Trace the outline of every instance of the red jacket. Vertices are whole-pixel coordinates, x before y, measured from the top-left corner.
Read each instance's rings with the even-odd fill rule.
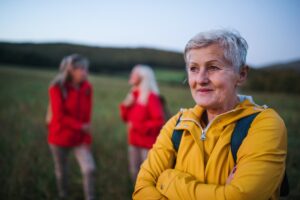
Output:
[[[137,100],[139,95],[139,91],[134,91],[133,94],[134,98],[134,102],[131,106],[127,107],[122,104],[120,106],[120,111],[121,117],[123,121],[131,124],[131,126],[128,131],[129,131],[128,142],[132,145],[150,149],[155,142],[158,135],[164,123],[164,117],[163,108],[160,100],[158,96],[154,93],[150,93],[148,99],[148,103],[145,105],[138,104]]]
[[[71,84],[65,84],[67,92],[67,97],[63,98],[62,92],[58,84],[50,87],[49,92],[50,102],[52,114],[52,117],[48,127],[49,132],[48,137],[48,143],[64,147],[70,147],[77,146],[81,144],[90,144],[92,139],[90,133],[85,132],[81,130],[84,123],[90,123],[91,119],[92,97],[92,88],[89,82],[87,80],[81,84],[80,88],[76,89]]]

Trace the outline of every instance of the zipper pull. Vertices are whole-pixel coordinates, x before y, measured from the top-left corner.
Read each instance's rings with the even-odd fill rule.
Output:
[[[202,131],[201,138],[202,142],[203,141],[206,139],[206,135],[205,131]]]

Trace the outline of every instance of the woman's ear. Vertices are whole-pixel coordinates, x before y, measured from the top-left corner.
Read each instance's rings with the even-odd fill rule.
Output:
[[[237,86],[241,86],[246,80],[248,75],[249,67],[247,65],[243,65],[245,66],[242,66],[239,72],[239,77],[237,82]]]

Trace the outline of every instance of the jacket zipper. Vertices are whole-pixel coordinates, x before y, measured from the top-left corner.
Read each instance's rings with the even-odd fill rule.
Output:
[[[232,110],[231,110],[227,112],[221,114],[217,116],[210,122],[209,123],[204,129],[202,128],[201,124],[193,119],[187,118],[181,119],[181,121],[191,121],[197,124],[201,130],[201,135],[200,139],[203,141],[207,140],[206,139],[206,134],[208,130],[211,126],[211,124],[221,116],[235,111],[238,109],[234,109]]]
[[[80,119],[80,89],[78,89],[77,94],[77,117],[79,121]]]

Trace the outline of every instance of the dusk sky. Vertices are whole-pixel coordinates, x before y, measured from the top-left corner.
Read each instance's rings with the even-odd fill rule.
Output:
[[[279,62],[287,62],[300,59],[300,1],[296,0],[249,0],[245,1],[233,0],[224,1],[220,0],[153,0],[149,1],[133,0],[110,0],[104,1],[98,0],[56,0],[48,1],[28,0],[24,1],[18,0],[0,0],[0,41],[21,42],[64,42],[97,46],[126,47],[149,47],[182,52],[187,41],[198,32],[212,29],[225,28],[238,30],[249,43],[248,63],[256,67]]]

